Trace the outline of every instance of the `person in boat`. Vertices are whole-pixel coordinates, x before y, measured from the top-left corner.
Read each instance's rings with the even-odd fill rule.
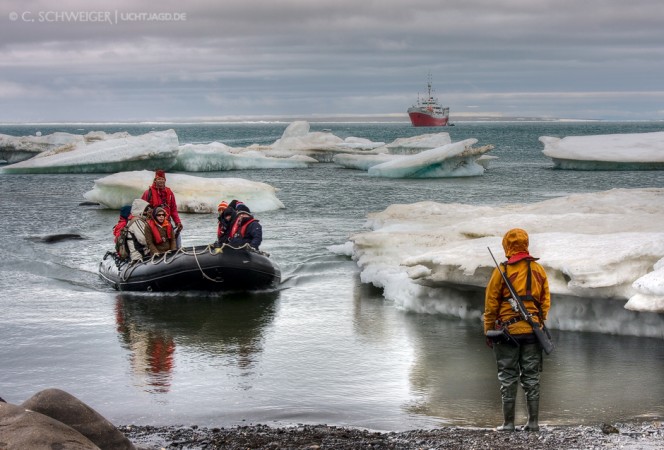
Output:
[[[510,306],[511,295],[499,271],[502,270],[513,285],[516,292],[522,299],[526,308],[533,315],[533,320],[542,323],[547,317],[550,307],[550,294],[547,275],[544,269],[528,252],[529,238],[525,230],[516,228],[508,231],[504,236],[502,242],[507,260],[501,269],[495,267],[485,292],[484,329],[485,334],[490,330],[507,329],[509,336],[505,341],[493,342],[487,338],[487,345],[493,349],[497,364],[497,371],[501,394],[504,423],[496,429],[502,431],[514,431],[515,409],[518,385],[520,383],[524,390],[527,404],[528,422],[523,428],[524,431],[539,431],[538,419],[540,392],[540,376],[542,357],[542,349],[530,325]]]
[[[127,226],[127,236],[128,234],[127,244],[129,251],[129,258],[132,263],[139,262],[145,257],[149,256],[149,249],[147,244],[145,235],[149,226],[147,220],[150,216],[152,212],[152,208],[148,202],[142,199],[135,199],[132,203],[131,211],[132,217]]]
[[[174,231],[170,223],[167,219],[167,213],[163,207],[159,206],[152,211],[151,217],[147,221],[148,226],[145,231],[145,240],[151,255],[158,255],[170,251],[174,251],[177,249],[175,235]]]
[[[160,206],[165,209],[169,223],[174,227],[177,240],[178,249],[181,245],[180,233],[184,227],[179,216],[175,197],[171,189],[166,186],[166,175],[164,170],[159,169],[155,171],[153,183],[143,194],[141,198],[146,201],[154,208]]]
[[[257,251],[262,241],[262,227],[258,220],[253,217],[248,207],[243,202],[237,202],[234,217],[231,218],[230,226],[227,234],[228,240],[228,244],[234,247],[241,247],[247,244]],[[227,209],[232,209],[229,204]]]
[[[224,212],[229,206],[226,201],[222,201],[218,206],[218,214],[217,221],[218,219],[217,234],[217,238],[214,244],[215,247],[221,247],[224,242],[224,236],[226,236],[229,228],[230,223],[229,222],[232,217],[232,214],[229,215],[229,221],[224,220]]]
[[[117,223],[113,229],[114,241],[116,242],[122,230],[127,224],[131,217],[131,205],[124,205],[120,210],[120,215]]]

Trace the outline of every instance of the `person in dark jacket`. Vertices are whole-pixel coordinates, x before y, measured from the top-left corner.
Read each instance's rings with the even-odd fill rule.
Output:
[[[215,247],[220,247],[224,245],[229,243],[229,235],[231,227],[236,217],[236,212],[233,207],[227,206],[219,216],[218,219],[219,223],[217,231],[217,239],[215,243]]]
[[[262,227],[257,219],[252,216],[248,207],[243,202],[237,202],[235,217],[233,217],[230,228],[228,232],[228,244],[234,247],[241,247],[247,244],[251,246],[253,249],[258,250],[262,240]],[[230,207],[226,209],[231,209]]]

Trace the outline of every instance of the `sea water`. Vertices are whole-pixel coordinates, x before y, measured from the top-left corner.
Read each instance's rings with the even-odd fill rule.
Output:
[[[494,144],[492,154],[499,157],[482,177],[450,179],[406,180],[371,178],[365,172],[343,169],[333,164],[319,164],[310,169],[258,170],[193,174],[204,177],[240,177],[274,185],[286,209],[258,214],[264,230],[263,248],[282,269],[284,282],[276,291],[257,294],[121,294],[109,288],[97,276],[98,262],[112,246],[112,230],[119,212],[82,204],[84,195],[103,174],[49,175],[0,175],[3,214],[0,220],[0,315],[0,397],[18,404],[43,388],[56,387],[74,394],[116,424],[175,424],[211,426],[264,423],[271,425],[314,423],[357,426],[381,430],[400,430],[444,425],[493,426],[501,421],[499,392],[493,353],[485,346],[480,323],[396,309],[377,289],[361,283],[355,262],[331,252],[328,247],[346,242],[351,234],[363,231],[367,214],[397,203],[427,201],[487,204],[533,202],[567,194],[621,188],[664,187],[662,171],[600,172],[554,170],[537,137],[663,131],[664,123],[548,122],[514,123],[462,123],[443,129],[418,129],[402,123],[312,123],[312,130],[328,128],[338,137],[356,136],[384,142],[428,132],[448,131],[454,141],[473,137],[479,145]],[[542,376],[541,422],[551,424],[593,423],[640,418],[664,419],[664,345],[661,339],[591,333],[554,331],[557,350],[545,358]],[[54,132],[127,131],[134,135],[174,127],[182,143],[219,141],[234,146],[271,143],[280,137],[288,123],[249,124],[161,124],[0,126],[0,133],[19,135]],[[213,242],[216,230],[216,215],[183,214],[183,245]],[[80,234],[82,238],[46,243],[43,237],[64,233]]]

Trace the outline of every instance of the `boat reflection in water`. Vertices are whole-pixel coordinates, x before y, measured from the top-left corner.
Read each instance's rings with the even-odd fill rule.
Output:
[[[222,356],[225,365],[235,366],[241,373],[249,370],[262,350],[263,335],[275,316],[275,301],[279,292],[265,292],[255,294],[239,293],[225,296],[181,293],[167,296],[151,294],[121,294],[116,297],[115,311],[117,330],[123,347],[130,352],[129,358],[131,369],[137,378],[137,384],[152,393],[166,393],[171,389],[175,372],[187,365],[182,360],[193,353],[217,360]]]

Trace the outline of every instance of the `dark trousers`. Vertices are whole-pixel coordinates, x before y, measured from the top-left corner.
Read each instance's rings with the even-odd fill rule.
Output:
[[[501,385],[501,394],[503,402],[515,401],[517,392],[517,383],[520,383],[524,390],[527,401],[539,400],[540,388],[539,384],[541,363],[541,349],[539,343],[526,343],[519,346],[509,343],[495,343],[493,348],[497,363],[498,379]]]

